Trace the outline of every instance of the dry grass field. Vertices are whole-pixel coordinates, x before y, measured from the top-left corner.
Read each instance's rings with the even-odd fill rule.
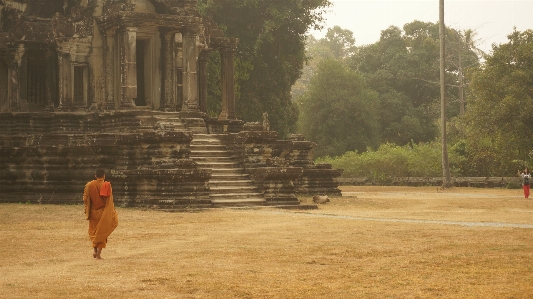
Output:
[[[65,206],[10,204],[0,204],[0,298],[403,298],[533,298],[533,199],[523,199],[520,190],[456,188],[442,191],[434,187],[343,187],[343,197],[336,197],[316,210],[285,210],[270,208],[244,209],[216,209],[198,212],[170,213],[148,210],[118,208],[119,226],[109,239],[108,248],[103,250],[101,262],[93,259],[82,206]],[[310,198],[302,198],[302,202],[311,203]]]

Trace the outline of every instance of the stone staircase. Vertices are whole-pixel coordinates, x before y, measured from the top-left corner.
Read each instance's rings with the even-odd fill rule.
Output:
[[[262,193],[259,193],[251,178],[244,171],[239,165],[235,158],[229,153],[216,134],[195,134],[190,145],[190,158],[197,162],[199,168],[206,168],[212,170],[212,175],[209,181],[210,191],[210,198],[214,207],[262,206],[267,203]]]

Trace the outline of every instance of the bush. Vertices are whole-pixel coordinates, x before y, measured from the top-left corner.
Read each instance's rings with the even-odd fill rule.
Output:
[[[343,177],[366,177],[373,182],[381,184],[386,184],[390,183],[392,178],[397,177],[437,177],[442,176],[442,163],[441,146],[440,142],[435,141],[430,143],[424,143],[402,146],[398,146],[391,143],[383,144],[375,151],[369,150],[360,154],[356,152],[348,152],[341,156],[337,157],[325,157],[317,159],[316,163],[330,163],[335,168],[344,169]],[[450,164],[452,175],[456,176],[460,176],[460,164],[461,156],[450,152]],[[455,161],[460,161],[457,163],[452,163]]]

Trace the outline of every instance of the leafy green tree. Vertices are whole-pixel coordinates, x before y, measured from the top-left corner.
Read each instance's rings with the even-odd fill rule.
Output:
[[[352,68],[362,73],[371,88],[379,93],[380,103],[382,135],[382,142],[389,142],[401,145],[405,144],[431,141],[439,136],[437,124],[440,114],[439,61],[439,24],[415,21],[404,25],[403,32],[399,27],[392,26],[382,31],[380,40],[373,44],[358,48],[350,63]],[[454,83],[446,87],[447,98],[450,104],[456,102],[457,96],[456,86],[458,81],[458,69],[452,62],[456,61],[456,54],[451,53],[446,66],[446,81]],[[448,28],[446,32],[447,48],[460,42],[460,36],[455,30]],[[460,106],[456,105],[453,109],[447,109],[449,117],[458,115]],[[462,56],[472,58],[471,51],[467,50]]]
[[[339,26],[335,26],[332,28],[328,28],[327,32],[324,38],[318,41],[319,43],[329,50],[333,58],[342,60],[352,56],[356,50],[355,43],[355,39],[353,36],[353,32],[347,29],[343,29]]]
[[[401,29],[392,26],[382,32],[380,40],[376,43],[359,48],[352,61],[353,68],[362,72],[370,87],[379,93],[381,105],[381,125],[383,129],[382,142],[389,142],[402,145],[412,141],[417,142],[433,140],[437,135],[437,128],[435,124],[436,112],[432,107],[438,97],[438,84],[426,82],[430,80],[438,83],[438,43],[432,38],[427,37],[417,31],[412,36],[404,37]]]
[[[237,113],[240,119],[247,121],[259,121],[263,112],[268,112],[272,128],[278,131],[282,137],[295,130],[298,113],[297,107],[291,100],[290,88],[300,76],[305,59],[305,34],[309,28],[319,28],[322,20],[323,9],[332,4],[327,0],[289,1],[272,0],[199,0],[199,9],[203,14],[213,18],[225,31],[226,35],[239,38],[239,62],[241,71],[236,78],[240,93],[236,103]],[[219,74],[210,74],[209,78],[213,78]]]
[[[311,80],[308,91],[302,98],[302,104],[299,130],[309,139],[319,144],[315,150],[316,156],[336,156],[352,150],[364,151],[369,147],[377,147],[379,143],[379,102],[376,93],[368,89],[361,75],[350,69],[337,60],[331,59],[324,59],[319,63],[316,75]]]
[[[353,34],[350,30],[343,29],[337,25],[332,28],[328,28],[325,38],[317,39],[310,35],[306,36],[306,51],[307,59],[302,71],[302,75],[301,76],[292,87],[291,91],[293,101],[301,106],[300,98],[308,88],[310,80],[315,73],[316,75],[318,63],[326,58],[330,58],[344,61],[355,53],[356,49]]]
[[[466,114],[466,141],[465,152],[472,170],[478,169],[478,175],[507,175],[514,174],[518,168],[529,164],[533,147],[533,30],[528,30],[521,32],[515,30],[508,37],[509,43],[498,45],[493,45],[493,55],[487,55],[484,67],[473,74],[471,84],[472,94]],[[479,168],[485,162],[491,165],[489,169]]]
[[[449,37],[450,41],[447,42],[448,46],[446,52],[446,60],[452,65],[457,72],[457,82],[455,82],[454,87],[456,87],[458,96],[457,101],[459,104],[459,114],[464,115],[466,103],[465,98],[465,93],[467,92],[468,80],[465,75],[472,70],[477,70],[480,66],[480,57],[482,57],[486,54],[480,49],[477,46],[476,32],[470,29],[460,31],[456,31],[454,30],[449,32]]]

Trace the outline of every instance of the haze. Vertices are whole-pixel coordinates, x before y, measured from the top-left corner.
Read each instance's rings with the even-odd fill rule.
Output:
[[[330,0],[333,4],[325,15],[324,30],[311,32],[315,37],[320,38],[324,36],[327,29],[336,25],[353,32],[358,46],[374,43],[379,40],[381,31],[392,25],[402,28],[404,24],[417,20],[428,22],[438,22],[439,16],[439,0],[429,0],[407,1],[401,0],[373,1],[351,0]],[[514,27],[519,31],[533,28],[533,1],[529,0],[525,1],[459,1],[445,0],[445,22],[446,26],[462,30],[471,29],[477,32],[478,47],[489,54],[493,44],[507,43],[507,35],[511,33]]]

